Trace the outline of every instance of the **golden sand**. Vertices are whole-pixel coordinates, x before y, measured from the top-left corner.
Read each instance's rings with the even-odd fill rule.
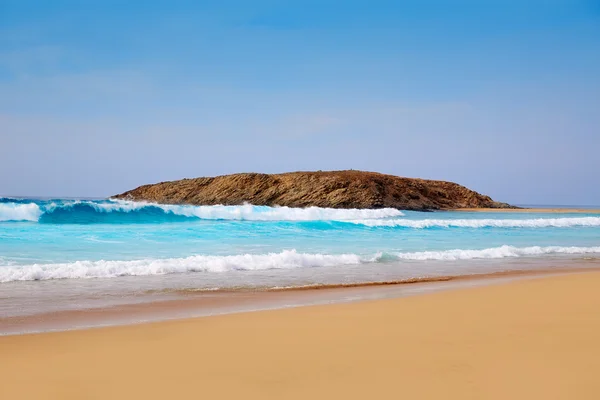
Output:
[[[0,399],[366,399],[600,399],[600,272],[591,272],[519,281],[492,286],[458,290],[405,298],[239,314],[139,325],[31,335],[0,337]]]

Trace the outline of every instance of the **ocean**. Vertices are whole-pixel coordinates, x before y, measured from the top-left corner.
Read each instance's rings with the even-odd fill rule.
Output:
[[[183,293],[222,291],[260,291],[274,289],[421,279],[511,271],[577,267],[584,268],[600,256],[600,215],[586,214],[504,212],[500,213],[466,212],[417,212],[382,209],[373,210],[247,206],[187,206],[104,200],[0,198],[0,316],[5,318],[64,311],[106,307],[175,298]]]

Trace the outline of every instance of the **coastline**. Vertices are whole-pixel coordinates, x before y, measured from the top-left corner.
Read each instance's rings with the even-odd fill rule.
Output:
[[[86,330],[0,337],[0,373],[3,378],[0,397],[15,399],[38,398],[74,399],[83,398],[185,398],[199,394],[224,398],[363,398],[367,396],[385,398],[401,393],[408,398],[481,398],[496,399],[567,398],[590,399],[600,397],[600,386],[596,374],[600,366],[600,347],[596,344],[600,332],[599,295],[600,271],[524,279],[501,284],[450,290],[410,297],[285,309]]]
[[[159,294],[167,297],[150,298],[146,301],[109,306],[105,306],[0,317],[0,336],[92,329],[104,327],[132,325],[222,315],[329,304],[334,304],[406,297],[469,287],[493,285],[513,281],[548,276],[595,271],[600,271],[600,265],[596,259],[582,260],[561,266],[551,266],[497,271],[493,272],[403,279],[399,280],[333,284],[315,284],[311,285],[271,288],[248,288],[215,290],[193,289],[176,289],[156,291],[149,291],[148,295]]]

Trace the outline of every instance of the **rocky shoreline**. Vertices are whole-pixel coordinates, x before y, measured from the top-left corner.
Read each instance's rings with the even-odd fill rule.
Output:
[[[358,208],[366,209],[383,208],[392,208],[418,211],[470,208],[516,208],[508,204],[494,201],[489,196],[483,195],[453,182],[407,178],[372,172],[348,170],[338,171],[294,172],[278,174],[244,173],[211,177],[188,179],[145,185],[112,197],[117,199],[154,202],[164,204],[215,205],[239,205],[247,203],[255,205],[299,207]]]

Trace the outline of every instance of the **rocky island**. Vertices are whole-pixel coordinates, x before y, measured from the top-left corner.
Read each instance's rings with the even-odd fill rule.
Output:
[[[145,185],[112,197],[116,199],[153,202],[167,204],[212,205],[240,205],[245,203],[268,206],[350,208],[372,209],[377,208],[393,208],[407,210],[436,210],[470,208],[514,208],[508,204],[497,202],[486,196],[453,182],[408,178],[372,172],[347,170],[343,171],[294,172],[278,174],[246,173],[188,179]]]

